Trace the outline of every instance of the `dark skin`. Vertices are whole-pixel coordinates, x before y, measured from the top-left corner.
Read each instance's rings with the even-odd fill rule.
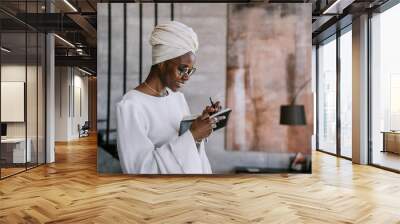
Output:
[[[157,97],[161,97],[167,94],[166,86],[170,89],[175,92],[179,90],[190,78],[187,74],[180,75],[178,70],[178,66],[188,67],[189,69],[193,68],[195,61],[195,55],[189,51],[188,53],[173,59],[168,60],[152,66],[149,74],[144,83],[141,84],[137,87],[135,89],[144,93]],[[210,118],[210,114],[214,113],[220,110],[220,101],[215,102],[213,107],[208,106],[203,110],[202,115],[197,118],[192,124],[190,130],[193,136],[196,141],[200,141],[205,138],[206,138],[212,133],[212,129],[216,122],[219,120]]]

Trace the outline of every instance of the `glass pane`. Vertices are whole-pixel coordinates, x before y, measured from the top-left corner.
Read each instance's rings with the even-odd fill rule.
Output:
[[[38,77],[39,71],[38,67],[39,61],[39,56],[38,58],[39,51],[38,47],[39,43],[39,36],[36,30],[28,30],[27,37],[27,96],[26,102],[27,104],[27,140],[31,151],[30,156],[28,160],[27,167],[29,168],[37,166],[38,160]],[[40,7],[38,2],[28,2],[28,6],[26,9],[27,13],[33,14],[34,13],[38,13]],[[34,21],[39,17],[31,17],[32,23],[36,23],[39,21]]]
[[[45,56],[46,58],[45,49],[45,34],[39,34],[39,44],[38,48],[39,52],[38,57],[39,57],[38,70],[38,122],[38,154],[37,158],[38,160],[38,164],[42,164],[45,163],[45,67],[44,69],[45,63]]]
[[[28,51],[27,75],[27,97],[26,101],[27,105],[26,109],[27,111],[27,139],[29,146],[30,150],[27,166],[28,168],[33,167],[37,165],[37,135],[38,129],[37,120],[38,122],[37,115],[38,117],[37,108],[38,89],[37,87],[38,73],[38,69],[37,65],[38,61],[38,56],[37,58],[38,51],[37,47],[38,43],[38,37],[37,33],[33,32],[27,33],[28,43]]]
[[[15,33],[11,32],[5,33],[1,33],[1,42],[2,48],[8,50],[1,50],[2,57],[1,64],[1,121],[2,125],[1,154],[2,178],[25,170],[26,162],[30,157],[29,144],[26,144],[25,102],[26,80],[26,36],[24,32]],[[28,147],[28,151],[26,151],[26,147]]]
[[[44,163],[44,136],[45,112],[44,108],[45,90],[43,68],[45,57],[44,47],[45,45],[45,35],[37,32],[22,22],[5,14],[0,13],[0,17],[1,21],[8,21],[2,23],[0,28],[1,36],[1,79],[2,95],[1,99],[2,143],[0,148],[1,154],[0,158],[1,176],[2,178],[35,166],[39,163]],[[38,19],[31,13],[43,13],[45,9],[44,6],[45,0],[24,2],[22,1],[1,1],[0,6],[22,20],[28,20]],[[30,21],[34,23],[37,21]]]
[[[352,158],[352,34],[351,30],[343,34],[340,38],[340,66],[341,70],[340,75],[340,109],[341,131],[341,155],[347,157]]]
[[[332,153],[336,153],[336,41],[334,37],[333,40],[325,44],[321,45],[318,49],[318,114],[319,118],[318,125],[318,149]]]
[[[400,19],[400,5],[397,5],[392,8],[380,14],[375,15],[372,19],[372,74],[371,86],[372,88],[372,110],[371,114],[372,124],[372,163],[394,169],[400,170],[400,113],[399,109],[400,83],[400,64],[398,61],[398,52],[400,52],[400,30],[396,28]]]

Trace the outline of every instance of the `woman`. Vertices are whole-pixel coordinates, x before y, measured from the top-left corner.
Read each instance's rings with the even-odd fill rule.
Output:
[[[153,30],[150,41],[152,48],[152,66],[149,74],[145,81],[134,89],[125,94],[123,98],[117,105],[117,114],[118,150],[121,166],[124,173],[137,174],[208,174],[212,172],[204,147],[204,139],[209,136],[218,119],[210,119],[209,114],[219,110],[219,101],[213,107],[207,106],[200,117],[193,122],[190,129],[178,137],[179,126],[183,117],[191,114],[183,94],[178,91],[194,72],[195,54],[198,48],[197,36],[191,28],[179,22],[173,21],[158,26]]]

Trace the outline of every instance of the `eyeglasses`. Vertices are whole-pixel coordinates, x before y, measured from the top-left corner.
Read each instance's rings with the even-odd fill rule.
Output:
[[[183,75],[187,75],[189,78],[196,70],[196,68],[195,67],[189,68],[187,65],[183,64],[179,64],[177,70],[178,70],[180,76],[182,77]],[[170,62],[174,64],[178,64],[176,61],[172,60]]]
[[[186,75],[190,77],[196,70],[196,68],[195,67],[189,68],[188,66],[181,64],[178,67],[179,75],[181,76]]]

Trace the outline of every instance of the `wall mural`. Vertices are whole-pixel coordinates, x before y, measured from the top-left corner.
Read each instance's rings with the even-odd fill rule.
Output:
[[[228,150],[243,151],[289,152],[296,152],[311,153],[311,137],[313,129],[313,101],[311,89],[311,16],[309,7],[305,4],[235,4],[228,6],[227,88],[227,106],[233,109],[232,118],[227,129],[226,144]],[[295,104],[305,105],[307,126],[294,126],[280,125],[280,106],[291,102],[298,93]]]

